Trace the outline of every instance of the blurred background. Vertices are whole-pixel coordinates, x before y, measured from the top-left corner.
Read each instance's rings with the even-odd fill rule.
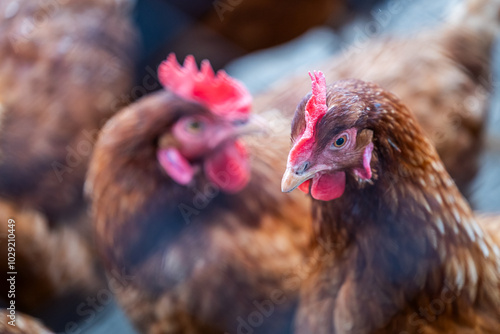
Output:
[[[317,69],[315,65],[335,55],[342,55],[351,45],[373,38],[396,35],[410,38],[416,33],[439,25],[457,5],[458,0],[271,0],[139,0],[131,2],[133,19],[140,38],[141,47],[137,50],[133,88],[129,94],[121,97],[121,103],[126,104],[160,88],[156,78],[156,71],[159,64],[169,53],[174,52],[180,62],[188,54],[194,55],[197,61],[208,58],[215,69],[225,69],[228,73],[244,82],[253,94],[260,94],[290,76],[300,74],[307,80],[306,71]],[[475,209],[486,212],[500,212],[500,90],[500,49],[495,46],[493,82],[494,89],[485,134],[485,149],[481,152],[479,172],[474,180],[470,198]],[[75,318],[78,323],[68,333],[136,333],[113,300],[106,297],[93,311]]]

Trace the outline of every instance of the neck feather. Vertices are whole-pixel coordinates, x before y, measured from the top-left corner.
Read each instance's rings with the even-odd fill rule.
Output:
[[[426,138],[410,112],[393,97],[389,95],[380,101],[370,115],[369,125],[374,131],[374,151],[371,165],[374,175],[371,182],[360,181],[354,177],[348,177],[345,192],[341,198],[328,202],[314,201],[313,207],[316,224],[317,238],[322,244],[330,244],[339,257],[354,250],[362,271],[369,267],[383,277],[390,279],[391,283],[404,285],[410,280],[414,282],[416,291],[426,286],[438,291],[443,288],[442,283],[432,285],[431,279],[454,287],[458,290],[466,289],[471,299],[475,298],[478,288],[478,279],[488,266],[498,273],[500,269],[498,259],[499,250],[490,237],[477,222],[469,206],[446,171],[433,146]]]

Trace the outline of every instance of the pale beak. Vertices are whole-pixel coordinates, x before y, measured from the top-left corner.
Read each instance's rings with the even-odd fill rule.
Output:
[[[268,134],[271,130],[268,125],[263,118],[259,115],[251,114],[248,119],[247,123],[239,128],[237,132],[239,136],[247,135],[260,134]]]
[[[295,172],[294,171],[292,167],[288,167],[285,172],[282,179],[281,188],[282,192],[290,192],[299,186],[304,182],[312,178],[316,172],[317,171],[312,171],[308,173],[304,173],[300,175]]]
[[[235,125],[230,123],[226,123],[218,127],[217,131],[214,132],[211,139],[207,144],[210,150],[214,150],[225,144],[229,141],[235,140],[240,137],[244,136],[251,135],[258,133],[265,133],[266,129],[263,129],[260,119],[256,118],[251,115],[248,120],[245,124],[235,126]]]
[[[221,145],[225,145],[228,141],[230,141],[234,139],[239,136],[238,135],[233,127],[228,126],[224,125],[226,126],[220,126],[211,136],[211,140],[207,143],[207,147],[211,150],[218,149]]]

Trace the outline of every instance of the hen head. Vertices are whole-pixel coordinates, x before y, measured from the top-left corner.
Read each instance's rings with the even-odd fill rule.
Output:
[[[207,179],[223,191],[231,193],[241,190],[247,183],[249,179],[249,165],[246,150],[242,143],[235,138],[240,134],[241,126],[248,121],[251,102],[251,96],[244,86],[221,71],[215,75],[208,61],[203,61],[199,72],[192,56],[186,57],[183,68],[178,64],[173,53],[159,66],[159,80],[169,90],[182,99],[199,104],[192,113],[186,113],[175,119],[165,133],[159,136],[158,141],[157,158],[164,171],[177,183],[181,185],[186,185],[192,182],[194,175],[198,172],[203,171]]]
[[[92,201],[94,220],[103,255],[108,264],[119,263],[129,266],[142,262],[159,242],[164,242],[165,235],[172,237],[189,222],[181,209],[181,204],[192,203],[208,189],[222,193],[233,193],[243,189],[250,179],[249,159],[245,148],[237,137],[249,129],[242,125],[248,122],[251,98],[243,85],[222,72],[215,74],[206,60],[199,71],[192,57],[188,57],[181,67],[172,54],[159,68],[159,79],[166,89],[148,95],[120,111],[108,121],[102,130],[97,141],[88,173],[85,190]],[[168,224],[163,223],[168,216]]]
[[[375,100],[369,97],[380,90],[377,86],[356,80],[342,80],[327,88],[323,73],[315,72],[311,75],[312,83],[312,93],[305,97],[297,109],[292,124],[292,140],[293,146],[288,157],[287,167],[282,182],[282,191],[288,192],[298,187],[305,193],[311,193],[312,197],[318,200],[328,201],[342,196],[346,186],[346,173],[362,180],[370,180],[372,176],[371,163],[374,144],[372,127],[369,123],[368,111],[376,109]]]

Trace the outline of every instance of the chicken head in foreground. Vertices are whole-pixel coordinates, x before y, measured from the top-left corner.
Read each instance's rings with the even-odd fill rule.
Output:
[[[214,73],[206,60],[198,70],[193,58],[189,56],[181,67],[172,55],[159,67],[159,78],[166,89],[150,95],[121,111],[106,124],[97,143],[86,186],[87,193],[91,195],[97,243],[112,283],[121,282],[116,290],[117,300],[141,333],[232,333],[253,331],[257,333],[287,333],[298,291],[296,282],[290,285],[289,277],[304,264],[310,237],[309,204],[304,198],[285,195],[279,191],[279,182],[288,143],[287,126],[281,126],[279,134],[274,139],[275,146],[269,147],[267,138],[238,138],[246,129],[250,108],[250,95],[242,84],[222,72]]]
[[[368,127],[362,128],[362,122],[367,120],[354,114],[349,114],[346,105],[355,104],[354,108],[362,110],[371,110],[368,106],[364,108],[363,103],[357,96],[347,94],[344,101],[337,101],[335,107],[342,109],[337,113],[327,113],[327,100],[325,79],[322,73],[318,72],[311,76],[313,80],[313,91],[304,108],[302,115],[298,115],[294,118],[292,138],[296,139],[288,160],[287,169],[283,178],[282,191],[288,192],[298,187],[306,193],[310,190],[313,198],[326,201],[340,197],[344,191],[346,180],[346,171],[351,172],[359,178],[368,181],[372,175],[370,164],[373,147],[372,138],[372,131]],[[315,138],[315,130],[323,136]],[[358,128],[362,129],[359,133]]]
[[[322,72],[311,74],[313,83],[312,92],[298,105],[292,124],[292,145],[282,183],[282,191],[288,192],[298,187],[313,197],[313,215],[317,243],[330,242],[334,247],[323,255],[303,285],[296,322],[297,334],[354,333],[358,334],[379,333],[497,333],[500,329],[500,223],[499,217],[475,217],[469,206],[444,168],[431,142],[426,138],[411,112],[394,96],[374,84],[352,79],[338,81],[328,87]]]

